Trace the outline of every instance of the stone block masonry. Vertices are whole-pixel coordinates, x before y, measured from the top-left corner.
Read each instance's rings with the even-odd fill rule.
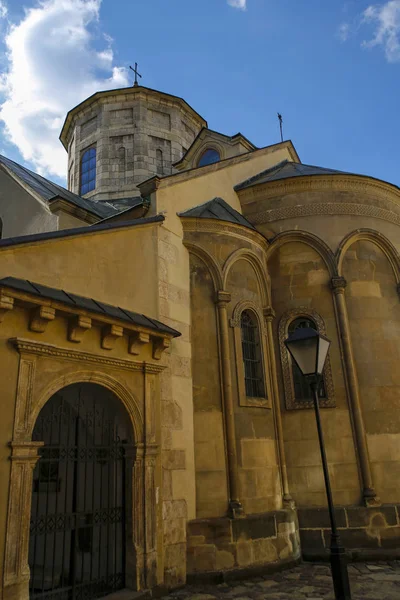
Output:
[[[400,556],[400,505],[384,505],[379,507],[365,507],[357,506],[336,508],[336,514],[339,532],[348,555],[352,558],[379,559],[379,558]],[[303,508],[298,510],[298,515],[302,554],[305,559],[313,560],[328,559],[330,540],[330,526],[328,510],[324,508]]]
[[[257,566],[264,565],[276,566],[281,563],[297,561],[300,557],[300,549],[296,513],[292,510],[282,510],[262,514],[249,516],[235,520],[228,518],[206,519],[197,519],[188,522],[187,531],[187,570],[189,580],[195,580],[196,576],[201,576],[206,574],[257,568]]]

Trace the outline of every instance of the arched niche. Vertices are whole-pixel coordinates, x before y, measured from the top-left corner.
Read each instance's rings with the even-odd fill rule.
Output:
[[[390,244],[381,235],[364,231],[347,239],[340,248],[339,264],[341,273],[346,281],[345,295],[353,353],[357,375],[368,449],[373,479],[378,495],[383,503],[398,502],[397,474],[400,468],[400,411],[400,380],[398,367],[400,354],[400,305],[398,293],[398,278],[397,257]]]

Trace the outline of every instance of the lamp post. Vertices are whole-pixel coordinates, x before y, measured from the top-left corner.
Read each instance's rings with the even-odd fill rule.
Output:
[[[351,600],[351,593],[346,561],[345,550],[341,543],[337,528],[325,448],[320,416],[318,390],[325,362],[331,341],[311,328],[299,328],[285,340],[285,345],[302,374],[306,377],[312,391],[317,425],[319,443],[323,469],[328,504],[331,527],[330,562],[336,600]]]

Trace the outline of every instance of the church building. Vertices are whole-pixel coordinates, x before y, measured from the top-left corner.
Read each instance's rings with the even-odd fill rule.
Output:
[[[350,557],[399,557],[400,538],[400,189],[395,185],[367,176],[302,163],[291,140],[258,148],[241,133],[228,135],[209,129],[206,120],[181,98],[138,85],[96,93],[68,112],[59,138],[68,155],[67,189],[0,155],[0,364],[1,384],[0,455],[0,600],[75,600],[107,597],[130,598],[128,591],[159,594],[204,577],[216,580],[291,565],[303,559],[327,559],[330,529],[311,391],[284,346],[284,339],[298,328],[311,327],[332,340],[319,393],[323,429],[340,534]]]

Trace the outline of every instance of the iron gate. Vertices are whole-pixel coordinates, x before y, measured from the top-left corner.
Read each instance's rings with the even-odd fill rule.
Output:
[[[33,482],[29,553],[30,577],[30,598],[45,600],[76,600],[98,598],[125,587],[125,450],[129,435],[129,426],[113,395],[99,386],[93,384],[71,385],[51,398],[41,411],[34,430],[33,439],[44,442],[34,473]]]

